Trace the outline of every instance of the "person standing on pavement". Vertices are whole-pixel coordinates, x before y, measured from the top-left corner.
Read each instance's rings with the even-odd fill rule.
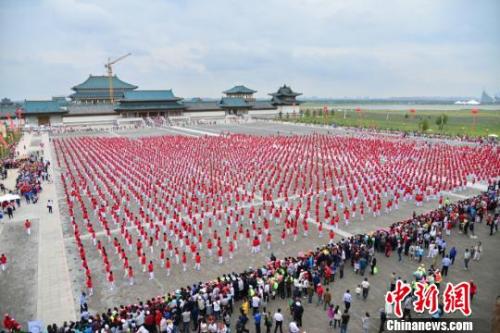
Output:
[[[277,333],[279,327],[279,329],[280,333],[283,333],[283,331],[282,327],[284,318],[281,312],[281,311],[280,307],[277,311],[277,312],[274,313],[275,327],[274,333]]]
[[[348,313],[348,309],[345,309],[344,313],[343,313],[341,318],[340,333],[347,333],[348,321],[349,323],[350,316]]]
[[[5,254],[2,254],[0,257],[0,266],[3,272],[4,271],[5,271],[7,267],[7,258]]]
[[[253,318],[254,316],[255,332],[257,333],[261,333],[261,321],[262,317],[261,313],[257,310],[258,311],[254,313]]]
[[[447,254],[442,260],[442,270],[441,268],[442,274],[443,276],[447,276],[449,266],[451,265],[451,260]]]
[[[366,300],[368,296],[370,285],[367,278],[365,278],[362,282],[361,284],[362,288],[362,292],[363,300]]]
[[[47,204],[48,212],[51,213],[53,212],[53,203],[52,199],[49,199],[47,202]]]
[[[351,295],[349,290],[346,290],[346,291],[343,296],[343,303],[344,301],[346,311],[348,311],[351,305],[352,299],[352,295]]]
[[[368,333],[368,332],[370,325],[370,316],[368,312],[366,312],[364,316],[361,318],[362,324],[363,333]]]
[[[467,270],[469,269],[468,265],[471,257],[471,252],[466,247],[464,254],[464,269]]]
[[[482,249],[482,244],[483,243],[479,242],[474,246],[474,255],[473,260],[478,261],[480,260],[481,255],[483,248]]]
[[[28,219],[26,219],[24,225],[27,235],[30,236],[31,234],[31,221]]]

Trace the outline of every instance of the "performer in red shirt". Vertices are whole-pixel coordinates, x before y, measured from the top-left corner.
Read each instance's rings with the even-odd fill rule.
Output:
[[[266,238],[267,248],[268,250],[271,249],[272,236],[270,232],[268,234],[267,232]]]
[[[185,272],[187,269],[187,257],[185,252],[184,251],[182,255],[182,259],[183,271]]]
[[[252,247],[251,252],[252,254],[257,253],[260,251],[260,242],[257,236],[255,236],[252,242]]]
[[[128,272],[129,284],[130,285],[132,286],[134,283],[134,274],[133,269],[130,265],[128,268]]]
[[[114,276],[112,271],[110,271],[108,277],[108,281],[110,284],[110,289],[111,291],[114,290],[115,284]]]
[[[219,247],[217,253],[219,260],[218,259],[219,263],[219,264],[223,264],[223,251],[222,247]]]
[[[93,285],[91,277],[88,275],[87,274],[86,282],[86,286],[88,291],[88,295],[89,297],[93,295]]]
[[[198,272],[200,270],[201,266],[201,257],[198,251],[195,256],[195,268]]]
[[[170,272],[171,266],[170,258],[167,258],[165,262],[165,267],[167,272],[167,276],[170,276]]]
[[[0,257],[0,264],[2,271],[5,271],[7,267],[7,258],[4,253]]]
[[[150,280],[154,279],[154,268],[153,263],[150,259],[150,261],[148,265],[149,279]]]
[[[31,235],[31,221],[28,219],[26,219],[24,225],[26,232],[29,235],[27,236]]]

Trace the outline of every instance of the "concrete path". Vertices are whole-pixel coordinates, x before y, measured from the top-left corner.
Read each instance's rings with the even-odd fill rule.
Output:
[[[74,299],[72,291],[63,238],[63,234],[55,185],[53,182],[45,184],[40,201],[37,212],[40,219],[39,232],[38,284],[37,299],[37,319],[42,320],[45,325],[53,323],[61,323],[65,321],[76,320],[76,316]],[[43,145],[44,157],[51,162],[51,169],[48,173],[53,176],[54,159],[51,150],[48,133],[44,133],[41,137]],[[46,207],[48,198],[53,200],[53,214],[49,214]]]

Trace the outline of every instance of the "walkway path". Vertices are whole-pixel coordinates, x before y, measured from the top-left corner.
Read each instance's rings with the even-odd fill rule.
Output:
[[[40,219],[39,232],[38,284],[37,299],[37,319],[42,320],[45,325],[53,323],[61,323],[65,321],[76,320],[75,304],[71,286],[70,277],[66,258],[60,214],[55,185],[54,183],[46,183],[42,192],[41,201],[37,212]],[[49,137],[47,133],[43,133],[41,137],[43,145],[44,157],[51,162],[51,170],[48,172],[54,177],[53,167],[54,161],[50,147]],[[53,214],[49,214],[46,205],[48,199],[53,199]]]

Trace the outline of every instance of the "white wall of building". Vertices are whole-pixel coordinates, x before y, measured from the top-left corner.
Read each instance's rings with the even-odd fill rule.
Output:
[[[300,105],[280,105],[282,106],[278,106],[278,108],[277,113],[282,112],[282,114],[293,114],[294,112],[298,115],[300,112]]]
[[[118,115],[91,115],[87,116],[80,116],[64,117],[62,122],[69,125],[73,124],[82,123],[106,122],[112,122],[116,120],[122,118]]]
[[[185,112],[184,111],[183,116],[187,117],[196,118],[212,118],[219,117],[217,118],[224,117],[225,117],[225,111],[203,111],[199,112]]]
[[[251,116],[259,116],[272,115],[276,115],[278,114],[278,110],[276,109],[270,109],[272,110],[266,109],[268,110],[249,110],[248,114]]]

